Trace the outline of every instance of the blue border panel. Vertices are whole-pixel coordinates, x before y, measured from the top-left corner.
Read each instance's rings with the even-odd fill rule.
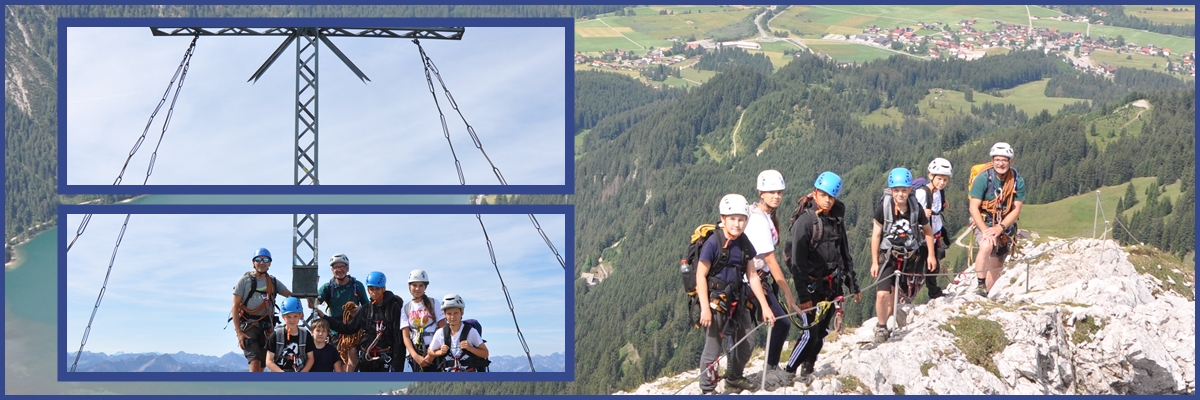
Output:
[[[58,182],[58,194],[342,194],[573,194],[575,185],[574,134],[574,21],[570,18],[179,18],[58,18],[58,169],[61,173]],[[249,26],[308,26],[327,25],[332,23],[347,26],[455,26],[476,27],[562,27],[565,36],[563,58],[565,71],[564,160],[564,184],[558,185],[295,185],[67,185],[67,110],[66,97],[67,27],[136,27],[169,26],[219,27],[232,25]]]
[[[514,382],[553,381],[569,382],[574,380],[576,359],[574,344],[575,322],[573,310],[575,301],[573,274],[564,270],[565,300],[564,354],[565,372],[534,372],[449,374],[406,372],[396,373],[306,374],[225,372],[69,372],[65,361],[71,352],[66,335],[67,241],[67,229],[59,228],[58,233],[58,345],[59,349],[57,375],[59,381],[246,381],[279,382],[336,381],[429,381],[433,382],[510,381]],[[561,251],[566,263],[573,271],[575,219],[574,205],[58,205],[58,221],[61,228],[68,214],[347,214],[559,214],[565,216],[565,248]]]

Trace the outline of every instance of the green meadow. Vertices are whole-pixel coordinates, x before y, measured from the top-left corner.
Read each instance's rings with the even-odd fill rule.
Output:
[[[973,103],[966,101],[964,92],[935,89],[917,105],[923,118],[943,119],[959,113],[969,113],[972,105],[980,106],[985,102],[1000,104],[1011,104],[1023,111],[1031,117],[1045,109],[1055,114],[1064,106],[1081,100],[1070,98],[1047,97],[1044,93],[1048,79],[1044,79],[999,92],[1004,96],[998,97],[979,92],[973,92]],[[862,118],[864,124],[884,125],[901,123],[904,117],[896,109],[879,109]]]
[[[839,62],[848,62],[863,63],[874,60],[889,57],[898,53],[866,45],[837,41],[827,41],[807,39],[802,42],[817,53],[827,54]]]
[[[1099,188],[1103,213],[1097,221],[1096,192],[1090,192],[1071,197],[1051,203],[1038,205],[1028,204],[1023,206],[1018,225],[1023,229],[1037,232],[1043,236],[1051,236],[1063,238],[1078,237],[1092,237],[1094,222],[1097,236],[1103,231],[1105,216],[1114,225],[1117,201],[1124,196],[1127,183]],[[1132,179],[1140,203],[1123,214],[1127,217],[1140,208],[1146,197],[1144,190],[1156,180],[1153,176]],[[1163,197],[1170,198],[1173,203],[1177,200],[1179,193],[1179,182],[1167,186]],[[1119,226],[1112,229],[1123,229]],[[1014,165],[1019,169],[1019,164]],[[1111,232],[1108,237],[1112,237]]]
[[[1152,6],[1144,5],[1136,6],[1125,6],[1124,11],[1126,15],[1145,19],[1155,23],[1166,24],[1175,24],[1182,25],[1195,23],[1195,6],[1189,5],[1176,5],[1172,6],[1156,5]],[[1181,11],[1175,11],[1163,10],[1173,8]],[[1153,10],[1146,10],[1150,8]]]

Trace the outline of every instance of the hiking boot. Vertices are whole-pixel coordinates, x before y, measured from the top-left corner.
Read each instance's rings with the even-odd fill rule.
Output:
[[[931,287],[929,293],[929,299],[931,300],[939,298],[944,296],[944,291],[939,288],[935,287]]]
[[[754,383],[744,377],[726,377],[725,379],[726,387],[728,388],[744,390],[755,390]]]
[[[890,336],[889,330],[886,327],[878,326],[875,329],[875,333],[873,343],[878,344],[882,343],[887,341]]]
[[[988,297],[988,293],[987,289],[985,285],[978,285],[975,292],[976,295],[986,298]]]
[[[814,372],[815,361],[806,361],[801,363],[801,367],[799,372],[799,376],[807,378]]]

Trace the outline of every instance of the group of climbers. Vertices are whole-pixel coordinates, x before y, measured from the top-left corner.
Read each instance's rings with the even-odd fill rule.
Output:
[[[319,288],[316,299],[308,299],[309,307],[320,316],[310,324],[311,330],[300,325],[304,311],[299,298],[294,297],[285,285],[268,273],[272,259],[267,248],[259,248],[252,259],[253,270],[242,275],[234,289],[232,316],[238,341],[252,372],[262,372],[264,368],[277,372],[404,372],[406,364],[413,372],[482,372],[487,370],[489,352],[482,337],[481,326],[473,320],[462,320],[466,303],[458,294],[447,294],[440,301],[425,295],[430,281],[424,270],[414,270],[409,273],[408,286],[412,298],[408,303],[387,289],[385,274],[376,270],[368,274],[364,284],[349,275],[349,257],[336,253],[329,262],[334,277]],[[275,314],[275,302],[278,295],[286,297],[280,310],[282,325]],[[328,315],[319,308],[321,304],[328,304]]]
[[[800,331],[784,370],[802,380],[811,375],[836,309],[848,295],[859,302],[861,295],[845,227],[846,205],[837,199],[843,190],[842,178],[829,170],[818,174],[811,192],[801,196],[791,218],[790,239],[781,246],[778,209],[783,202],[784,178],[778,170],[764,170],[755,179],[759,201],[751,205],[741,194],[727,194],[718,201],[720,223],[705,238],[698,227],[689,256],[683,266],[685,285],[700,309],[697,326],[705,330],[705,343],[700,359],[700,388],[704,394],[713,393],[719,380],[718,369],[721,350],[728,351],[728,364],[723,377],[728,388],[746,390],[756,386],[742,375],[755,341],[748,334],[757,315],[769,327],[765,369],[776,370],[791,327],[779,321],[784,315],[797,314],[791,321]],[[928,163],[927,178],[915,179],[906,167],[890,170],[883,196],[874,204],[870,272],[877,285],[875,343],[887,341],[891,335],[885,321],[896,311],[899,326],[903,310],[893,310],[893,291],[910,300],[923,285],[933,299],[944,295],[936,280],[950,239],[942,216],[950,205],[944,192],[953,174],[949,160],[937,158]],[[990,151],[991,161],[973,168],[969,186],[971,222],[981,251],[975,261],[980,286],[975,293],[986,297],[1010,251],[1025,191],[1023,179],[1011,168],[1014,153],[1010,144],[997,142]],[[792,285],[788,285],[781,264],[791,273]],[[777,248],[783,257],[783,265],[776,259]]]

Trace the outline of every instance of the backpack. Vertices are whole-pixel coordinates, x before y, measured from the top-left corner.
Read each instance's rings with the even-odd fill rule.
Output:
[[[250,289],[247,294],[243,296],[242,311],[246,310],[249,299],[258,289],[255,271],[249,271],[244,275],[250,277]],[[270,290],[271,286],[268,286],[267,294],[269,299],[265,301],[270,303],[274,306],[274,310],[278,310],[279,308],[278,304],[275,304],[275,295],[278,293],[274,293]],[[274,323],[277,319],[275,313],[270,313],[266,318],[270,319],[270,325],[274,325]],[[232,314],[227,321],[229,322],[233,320]],[[273,280],[277,281],[274,276],[268,275]],[[247,322],[244,319],[243,322]]]
[[[476,356],[463,348],[463,356],[457,359],[449,353],[442,360],[441,370],[449,372],[488,372],[488,366],[491,364],[489,359]],[[477,320],[473,319],[462,320],[463,327],[458,338],[458,342],[466,341],[470,330],[474,329],[482,336],[482,326]],[[444,344],[448,346],[451,344],[450,329],[449,325],[442,328]]]
[[[923,197],[924,203],[928,206],[924,207],[933,210],[933,195],[935,191],[932,187],[925,187],[931,183],[931,182],[924,177],[917,177],[914,181],[913,185],[910,187],[915,195],[919,189],[924,189],[922,192],[924,193]],[[933,211],[931,215],[940,215],[944,212],[948,205],[948,203],[943,192],[942,207],[937,211]]]
[[[987,185],[984,192],[985,194],[991,192],[1000,190],[995,181],[998,181],[996,174],[991,162],[990,161],[972,166],[968,182],[968,197],[973,185],[975,178],[981,173],[986,173],[987,179]],[[1001,200],[1000,215],[1006,215],[1007,213],[1003,206],[1006,202]],[[1020,179],[1019,172],[1014,168],[1010,167],[1014,174],[1014,179]],[[985,216],[986,219],[992,216]]]
[[[332,300],[332,292],[336,286],[341,286],[336,283],[336,278],[331,277],[329,283],[329,290],[327,290],[325,296],[318,299],[327,304]],[[350,280],[349,284],[354,297],[357,299],[359,297],[357,288],[358,284],[357,280],[351,276],[347,276]],[[361,304],[360,300],[355,302],[361,305]]]
[[[925,245],[924,240],[924,235],[918,222],[923,209],[913,196],[909,196],[907,201],[908,205],[909,215],[908,220],[909,232],[901,235],[902,243],[893,243],[893,240],[889,240],[885,238],[881,238],[880,245],[880,251],[887,251],[897,247],[902,247],[903,250],[915,252]],[[881,234],[885,236],[889,235],[889,230],[894,228],[894,206],[892,197],[889,190],[885,188],[881,202],[883,210],[883,216],[884,220],[882,224],[885,231]]]
[[[789,232],[795,230],[795,223],[801,215],[815,207],[815,202],[812,193],[800,197],[797,201],[797,206],[794,210],[790,218],[792,228]],[[824,224],[821,218],[814,218],[812,233],[810,237],[809,244],[810,248],[816,248],[817,244],[824,240]],[[788,234],[788,239],[784,241],[783,254],[784,264],[788,266],[792,266],[792,246],[791,239],[792,235]]]
[[[695,328],[699,328],[699,306],[698,292],[696,286],[696,269],[699,263],[700,254],[704,243],[717,232],[724,232],[714,224],[700,224],[694,231],[684,257],[681,262],[681,278],[685,292],[689,298],[689,319]],[[727,265],[731,248],[727,246],[722,246],[718,259],[713,262],[706,277],[712,278],[722,272]],[[739,237],[738,244],[743,255],[749,254],[749,241]],[[735,282],[726,282],[730,285]],[[750,262],[747,258],[744,262]]]
[[[275,350],[276,364],[281,365],[284,358],[283,352],[286,350],[286,341],[288,336],[286,330],[286,326],[280,326],[275,329],[276,345]],[[306,344],[306,334],[310,331],[304,327],[299,327],[299,333],[298,349],[302,349],[295,354],[292,363],[296,368],[303,369],[306,361],[306,353],[302,350]]]

